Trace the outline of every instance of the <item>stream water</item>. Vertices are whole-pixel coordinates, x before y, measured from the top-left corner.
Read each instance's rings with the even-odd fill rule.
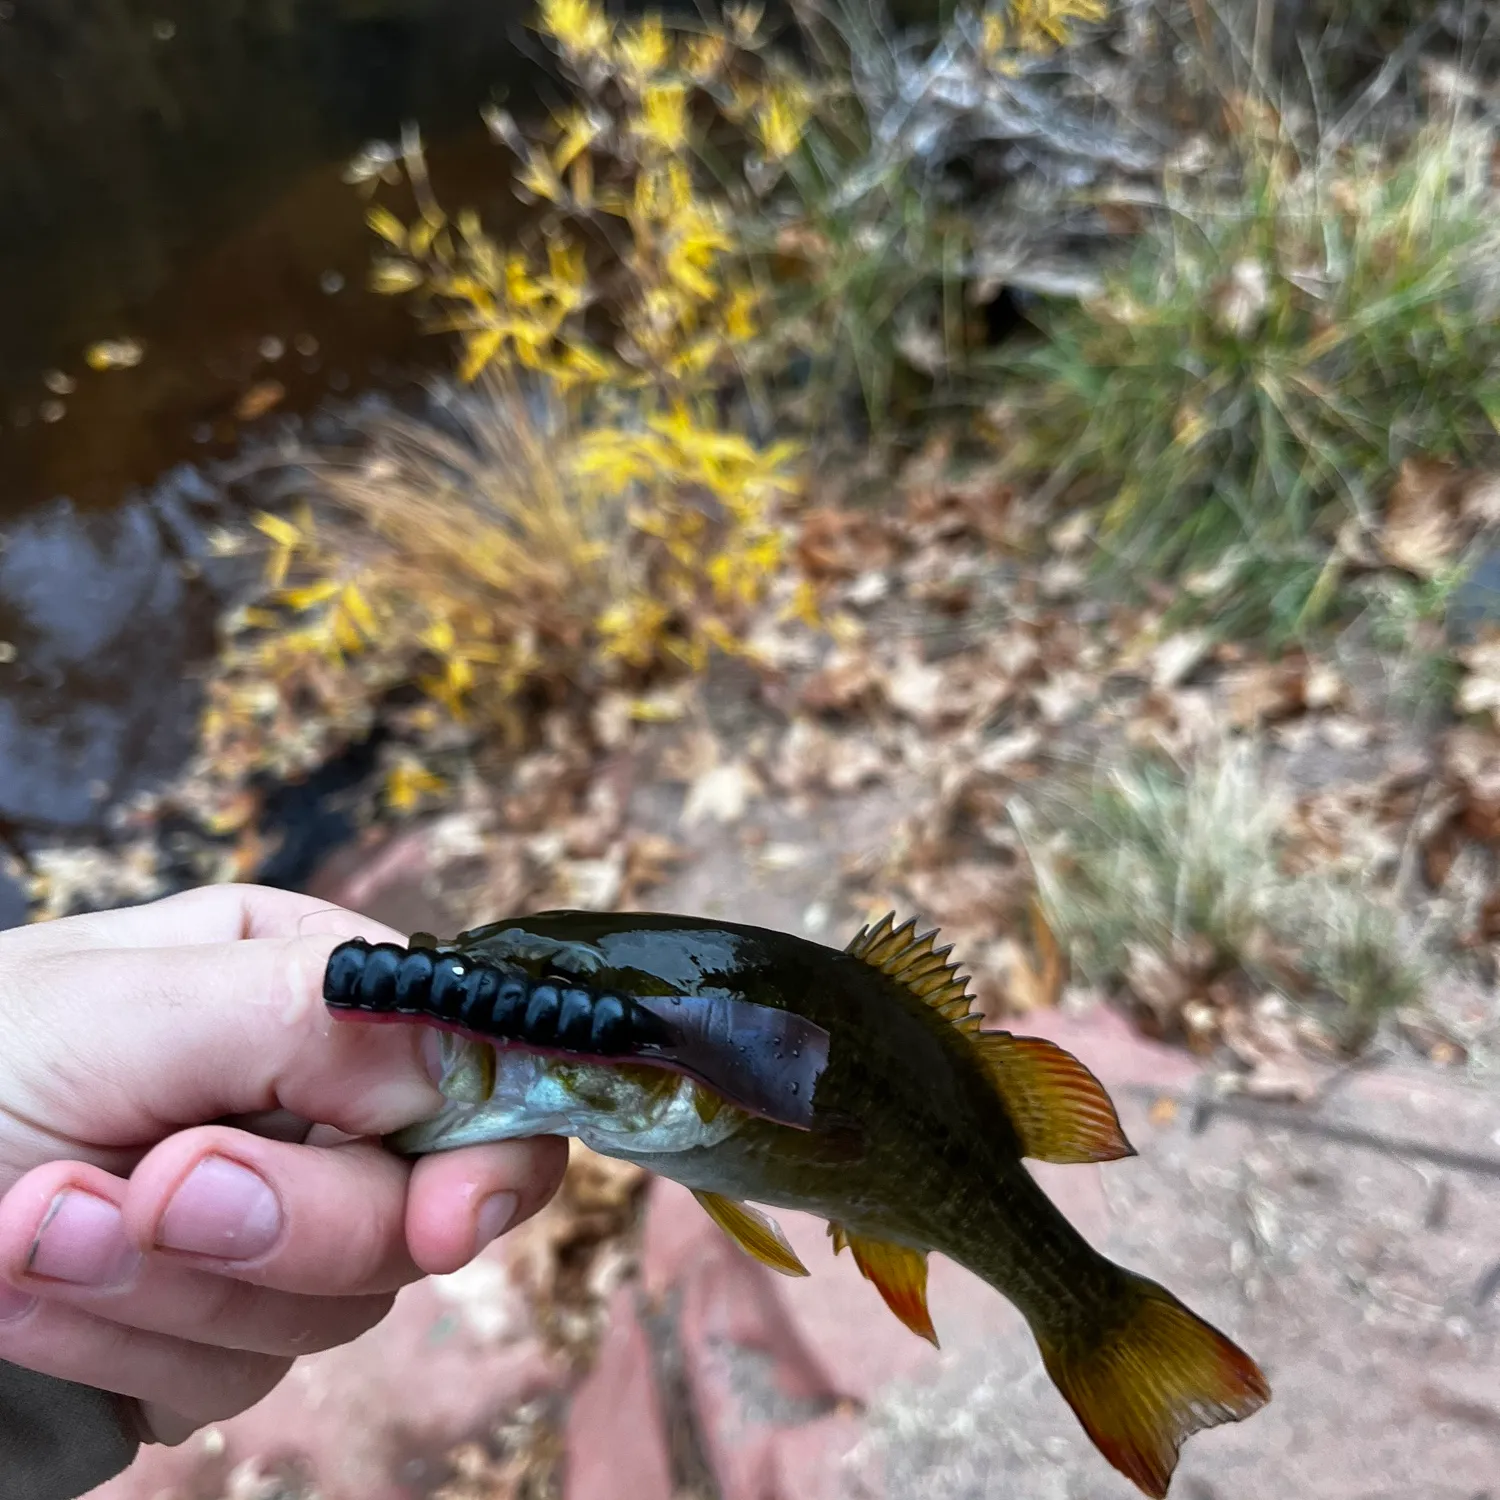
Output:
[[[445,348],[418,330],[407,306],[363,289],[372,246],[359,193],[342,179],[345,162],[371,140],[395,140],[404,121],[417,121],[431,142],[433,175],[444,196],[496,213],[512,212],[503,161],[479,124],[478,107],[490,97],[533,110],[547,90],[543,53],[522,22],[529,9],[488,0],[13,0],[0,0],[0,834],[17,843],[90,834],[110,802],[173,771],[190,746],[196,699],[192,673],[208,654],[224,576],[206,564],[205,533],[228,516],[218,467],[243,447],[352,394],[399,387],[446,360]],[[133,368],[90,370],[83,351],[99,339],[138,340],[144,355]],[[15,894],[0,892],[0,923],[15,919]]]

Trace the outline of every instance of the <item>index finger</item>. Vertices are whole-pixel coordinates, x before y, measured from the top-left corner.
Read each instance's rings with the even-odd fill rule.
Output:
[[[270,938],[291,938],[318,933],[332,933],[344,938],[361,935],[373,942],[386,941],[405,942],[404,935],[325,900],[295,892],[250,884],[220,884],[196,888],[141,905],[63,918],[11,931],[6,940],[33,953],[75,947],[152,948]]]

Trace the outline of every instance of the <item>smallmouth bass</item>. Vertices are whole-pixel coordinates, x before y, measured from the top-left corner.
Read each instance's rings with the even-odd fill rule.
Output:
[[[809,1274],[773,1221],[748,1202],[808,1212],[827,1220],[835,1254],[845,1248],[906,1327],[937,1344],[926,1302],[927,1255],[936,1250],[980,1276],[1025,1315],[1051,1378],[1102,1455],[1149,1496],[1165,1497],[1182,1443],[1196,1431],[1252,1415],[1271,1395],[1255,1361],[1157,1284],[1103,1257],[1061,1216],[1022,1161],[1103,1162],[1135,1154],[1101,1085],[1078,1060],[1046,1040],[984,1030],[948,948],[889,917],[860,931],[843,951],[765,928],[666,914],[553,911],[477,928],[448,941],[413,933],[409,948],[346,942],[330,956],[323,993],[335,1014],[443,1027],[446,1108],[388,1140],[408,1156],[539,1133],[575,1135],[593,1150],[637,1163],[690,1189],[715,1222],[747,1252],[785,1274]]]

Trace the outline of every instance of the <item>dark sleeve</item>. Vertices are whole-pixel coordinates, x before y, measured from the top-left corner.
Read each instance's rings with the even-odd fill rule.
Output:
[[[119,1396],[0,1362],[0,1495],[27,1500],[75,1500],[129,1467],[140,1445],[128,1403]]]

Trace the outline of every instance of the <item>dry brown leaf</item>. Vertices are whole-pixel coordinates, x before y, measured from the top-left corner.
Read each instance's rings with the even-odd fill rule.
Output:
[[[1308,710],[1320,710],[1332,708],[1343,704],[1347,697],[1347,689],[1343,679],[1335,667],[1325,662],[1313,661],[1308,664],[1301,695]]]
[[[1449,732],[1443,744],[1443,768],[1447,779],[1459,796],[1464,832],[1484,843],[1500,841],[1500,741],[1493,733],[1470,726],[1459,726]]]
[[[1382,524],[1376,539],[1380,552],[1388,561],[1423,578],[1433,578],[1450,566],[1462,543],[1462,534],[1455,517],[1459,472],[1450,464],[1411,456],[1403,461],[1391,490]]]
[[[1149,655],[1150,678],[1153,687],[1159,691],[1175,688],[1189,677],[1207,656],[1213,645],[1213,638],[1205,631],[1187,631],[1167,638],[1155,646]]]
[[[751,800],[762,794],[763,788],[753,769],[743,760],[733,760],[713,767],[702,773],[690,784],[681,816],[682,825],[692,828],[708,818],[722,825],[736,824],[743,817]]]
[[[1478,471],[1467,475],[1462,485],[1458,505],[1459,512],[1462,518],[1476,528],[1485,528],[1500,525],[1500,474],[1487,471]]]
[[[945,674],[942,669],[928,664],[913,652],[905,650],[894,666],[885,673],[880,686],[892,708],[924,727],[933,727],[950,711],[947,700]]]
[[[1403,1015],[1396,1018],[1396,1028],[1407,1042],[1430,1059],[1442,1066],[1453,1066],[1467,1061],[1467,1050],[1461,1041],[1446,1030],[1433,1018],[1419,1015]]]
[[[1133,943],[1127,946],[1127,961],[1124,977],[1132,992],[1153,1020],[1158,1034],[1165,1034],[1171,1030],[1193,994],[1193,987],[1185,974],[1155,949],[1145,944]]]
[[[1222,1040],[1249,1071],[1242,1075],[1230,1075],[1219,1082],[1226,1092],[1243,1093],[1259,1099],[1306,1103],[1318,1097],[1331,1075],[1330,1070],[1317,1067],[1299,1048],[1296,1027],[1284,1013],[1284,1006],[1279,996],[1269,996],[1250,1009],[1229,1008],[1219,1014]]]
[[[1070,554],[1081,550],[1093,535],[1095,523],[1094,512],[1082,509],[1054,525],[1048,532],[1048,541],[1052,549],[1059,553]]]
[[[271,411],[285,399],[286,389],[279,381],[269,380],[255,384],[243,393],[236,402],[233,411],[236,420],[247,423],[255,420]]]
[[[642,832],[628,835],[622,898],[636,904],[642,892],[664,884],[675,869],[691,857],[690,850],[661,834]]]
[[[1035,953],[1035,960],[1015,938],[1002,938],[989,962],[997,969],[1004,1000],[1004,1010],[1017,1014],[1054,1007],[1058,1004],[1067,976],[1067,965],[1061,949],[1037,901],[1034,897],[1030,904],[1031,931]]]
[[[1049,673],[1045,681],[1032,688],[1031,693],[1043,722],[1056,727],[1074,718],[1085,708],[1097,700],[1099,689],[1098,679],[1091,675],[1075,670],[1065,669]]]
[[[957,929],[986,938],[996,938],[1018,917],[1027,893],[1028,877],[1017,867],[1004,867],[994,863],[962,859],[908,872],[904,882],[917,911],[923,913],[923,920],[944,928],[944,941],[955,941]]]
[[[869,513],[825,508],[808,512],[801,520],[797,543],[797,555],[803,571],[813,579],[850,579],[873,570],[887,568],[894,560],[894,548],[879,521]]]
[[[1459,650],[1454,654],[1467,670],[1456,696],[1457,705],[1464,713],[1488,713],[1500,725],[1500,638],[1492,638]]]
[[[867,649],[855,644],[835,650],[820,670],[811,675],[799,694],[801,702],[812,711],[849,711],[858,704],[871,701],[881,687],[883,671]]]
[[[1305,703],[1306,665],[1303,660],[1293,658],[1279,662],[1255,662],[1226,674],[1225,683],[1230,721],[1238,728],[1253,728],[1261,723],[1281,719],[1300,711]]]

